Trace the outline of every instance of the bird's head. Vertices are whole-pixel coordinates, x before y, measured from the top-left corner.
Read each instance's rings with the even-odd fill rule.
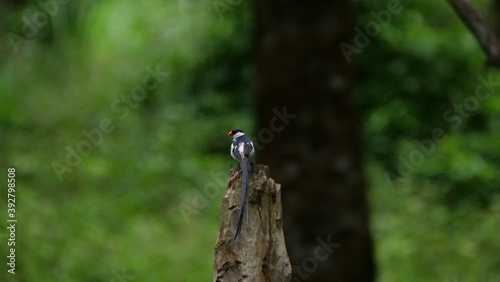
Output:
[[[242,130],[238,129],[235,129],[231,131],[228,134],[228,135],[233,137],[234,138],[240,137],[240,136],[244,135],[244,132]]]

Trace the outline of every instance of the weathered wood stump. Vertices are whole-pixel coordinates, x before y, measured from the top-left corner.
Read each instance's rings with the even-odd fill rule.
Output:
[[[245,217],[240,238],[234,239],[237,223],[241,193],[241,170],[231,170],[226,194],[222,200],[219,232],[215,248],[214,277],[214,282],[257,281],[275,282],[290,281],[292,274],[291,266],[286,249],[282,225],[281,186],[270,177],[268,167],[264,165],[253,165],[249,177],[250,188],[249,199],[249,225]]]

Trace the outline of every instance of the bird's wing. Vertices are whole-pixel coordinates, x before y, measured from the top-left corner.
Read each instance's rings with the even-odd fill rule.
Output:
[[[244,148],[243,152],[244,150],[244,155],[248,158],[249,158],[253,150],[254,150],[252,142],[245,142]]]
[[[231,148],[231,154],[237,161],[241,163],[241,155],[239,149],[240,143],[238,142],[233,142]]]

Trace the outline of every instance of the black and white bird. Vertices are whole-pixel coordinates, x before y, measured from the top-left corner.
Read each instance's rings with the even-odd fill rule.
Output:
[[[240,235],[243,222],[243,215],[246,207],[247,221],[248,225],[249,211],[249,185],[248,181],[250,168],[251,170],[249,159],[253,156],[254,152],[254,147],[252,142],[250,138],[246,136],[244,132],[238,129],[234,129],[227,134],[233,137],[233,139],[230,152],[232,157],[240,163],[242,172],[242,187],[240,209],[238,218],[237,229],[235,239]]]

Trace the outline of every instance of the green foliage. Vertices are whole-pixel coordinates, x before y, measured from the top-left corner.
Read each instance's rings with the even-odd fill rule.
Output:
[[[0,272],[0,281],[118,281],[123,273],[137,281],[206,281],[212,278],[213,250],[218,228],[220,200],[225,191],[224,178],[234,162],[228,158],[227,130],[239,127],[251,132],[253,125],[253,79],[251,57],[252,18],[248,2],[232,7],[220,18],[213,1],[108,1],[71,1],[60,6],[57,13],[29,40],[13,48],[7,37],[8,33],[23,34],[23,16],[30,18],[41,9],[39,1],[29,1],[29,8],[5,6],[0,12],[0,35],[6,39],[0,49],[0,168],[15,167],[17,172],[17,275]],[[500,276],[498,255],[499,171],[500,98],[496,89],[466,117],[457,113],[455,105],[464,105],[481,83],[478,77],[500,81],[500,74],[484,67],[485,58],[476,42],[445,1],[401,2],[402,11],[391,19],[359,54],[354,55],[358,75],[357,90],[361,108],[364,144],[371,190],[373,228],[380,281],[466,281],[490,281]],[[387,1],[356,1],[358,14],[357,25],[362,28],[374,18],[370,12],[386,9]],[[157,68],[168,75],[146,92],[143,100],[126,102],[149,74]],[[88,141],[92,148],[73,167],[68,161],[68,151],[80,148]],[[407,174],[400,170],[401,160],[418,160],[418,153],[424,158]],[[95,144],[83,132],[102,133],[101,140]],[[7,254],[6,233],[0,236],[0,253]],[[58,179],[53,162],[69,167]],[[488,2],[481,1],[480,9],[493,21]],[[435,128],[443,131],[440,142],[433,141]],[[110,133],[103,132],[102,121],[110,121]],[[414,140],[427,145],[427,154]],[[0,189],[0,196],[6,200],[6,189]],[[450,109],[452,121],[443,118]]]
[[[361,52],[355,58],[359,75],[358,89],[361,107],[365,150],[369,165],[369,174],[372,182],[373,224],[380,281],[492,281],[500,275],[498,255],[499,245],[494,234],[498,234],[498,210],[500,202],[499,178],[500,154],[498,149],[500,112],[500,72],[485,67],[485,58],[476,40],[445,1],[401,1],[402,12],[392,16],[390,20]],[[375,18],[371,13],[385,10],[387,1],[358,2],[358,26],[363,27]],[[485,87],[477,94],[477,87],[492,79],[492,92]],[[477,4],[484,14],[492,4],[484,1]],[[438,132],[439,138],[435,139],[434,132]]]
[[[0,117],[2,168],[15,167],[17,171],[18,224],[16,277],[2,270],[1,281],[115,281],[119,281],[123,270],[136,281],[206,281],[212,278],[213,250],[217,234],[220,199],[225,193],[225,184],[213,178],[227,177],[228,168],[236,165],[226,157],[231,139],[225,134],[235,127],[251,129],[252,113],[244,108],[250,108],[249,15],[245,3],[225,14],[225,20],[220,20],[211,3],[182,1],[95,1],[63,4],[45,32],[20,45],[18,54],[9,44],[3,47],[0,86]],[[157,69],[168,75],[146,93],[144,100],[134,101],[132,95],[135,88],[144,84],[144,78]],[[29,12],[13,10],[6,13],[18,19],[6,24],[6,30],[23,35],[21,16]],[[68,147],[76,151],[85,141],[92,145],[89,153],[78,154],[81,159],[74,167],[68,160]],[[52,165],[54,161],[70,169],[61,173],[60,182]],[[102,120],[110,120],[113,130],[107,134],[101,130]],[[84,132],[102,131],[93,137],[101,140],[94,145]],[[0,253],[7,254],[6,240],[1,240]],[[156,80],[150,79],[146,82],[153,86]],[[6,199],[6,192],[2,188],[1,197]],[[236,107],[243,102],[244,109]]]
[[[413,178],[398,186],[396,190],[387,189],[385,180],[383,176],[384,171],[377,165],[369,165],[369,172],[374,190],[371,194],[372,208],[374,212],[373,223],[373,233],[376,244],[376,259],[379,270],[379,281],[496,281],[500,264],[500,260],[497,254],[500,247],[498,239],[498,215],[500,211],[500,198],[497,194],[490,199],[491,203],[489,209],[479,209],[473,206],[464,206],[451,210],[441,203],[444,196],[436,181]]]
[[[497,193],[500,179],[493,174],[498,169],[500,156],[498,145],[490,141],[499,139],[498,130],[500,103],[499,88],[500,72],[485,68],[485,58],[475,39],[459,20],[447,3],[426,1],[421,3],[401,3],[402,11],[393,16],[389,23],[381,28],[380,35],[374,38],[368,47],[363,50],[357,59],[362,83],[358,83],[365,124],[365,139],[368,151],[373,153],[374,161],[380,162],[386,170],[402,177],[407,177],[399,167],[403,158],[410,162],[414,170],[411,177],[439,180],[439,185],[451,195],[460,194],[453,202],[469,201],[488,206],[488,194]],[[427,154],[416,143],[432,138],[435,128],[443,132],[443,142],[433,142],[434,151]],[[384,6],[363,6],[359,24],[363,26],[374,20],[368,10],[380,11]],[[419,150],[424,156],[424,161],[411,162],[410,157]],[[440,16],[427,19],[426,15],[428,11]],[[381,73],[380,66],[386,66]],[[477,87],[483,87],[478,94]],[[478,185],[482,189],[472,189]],[[468,187],[466,192],[461,186]]]

